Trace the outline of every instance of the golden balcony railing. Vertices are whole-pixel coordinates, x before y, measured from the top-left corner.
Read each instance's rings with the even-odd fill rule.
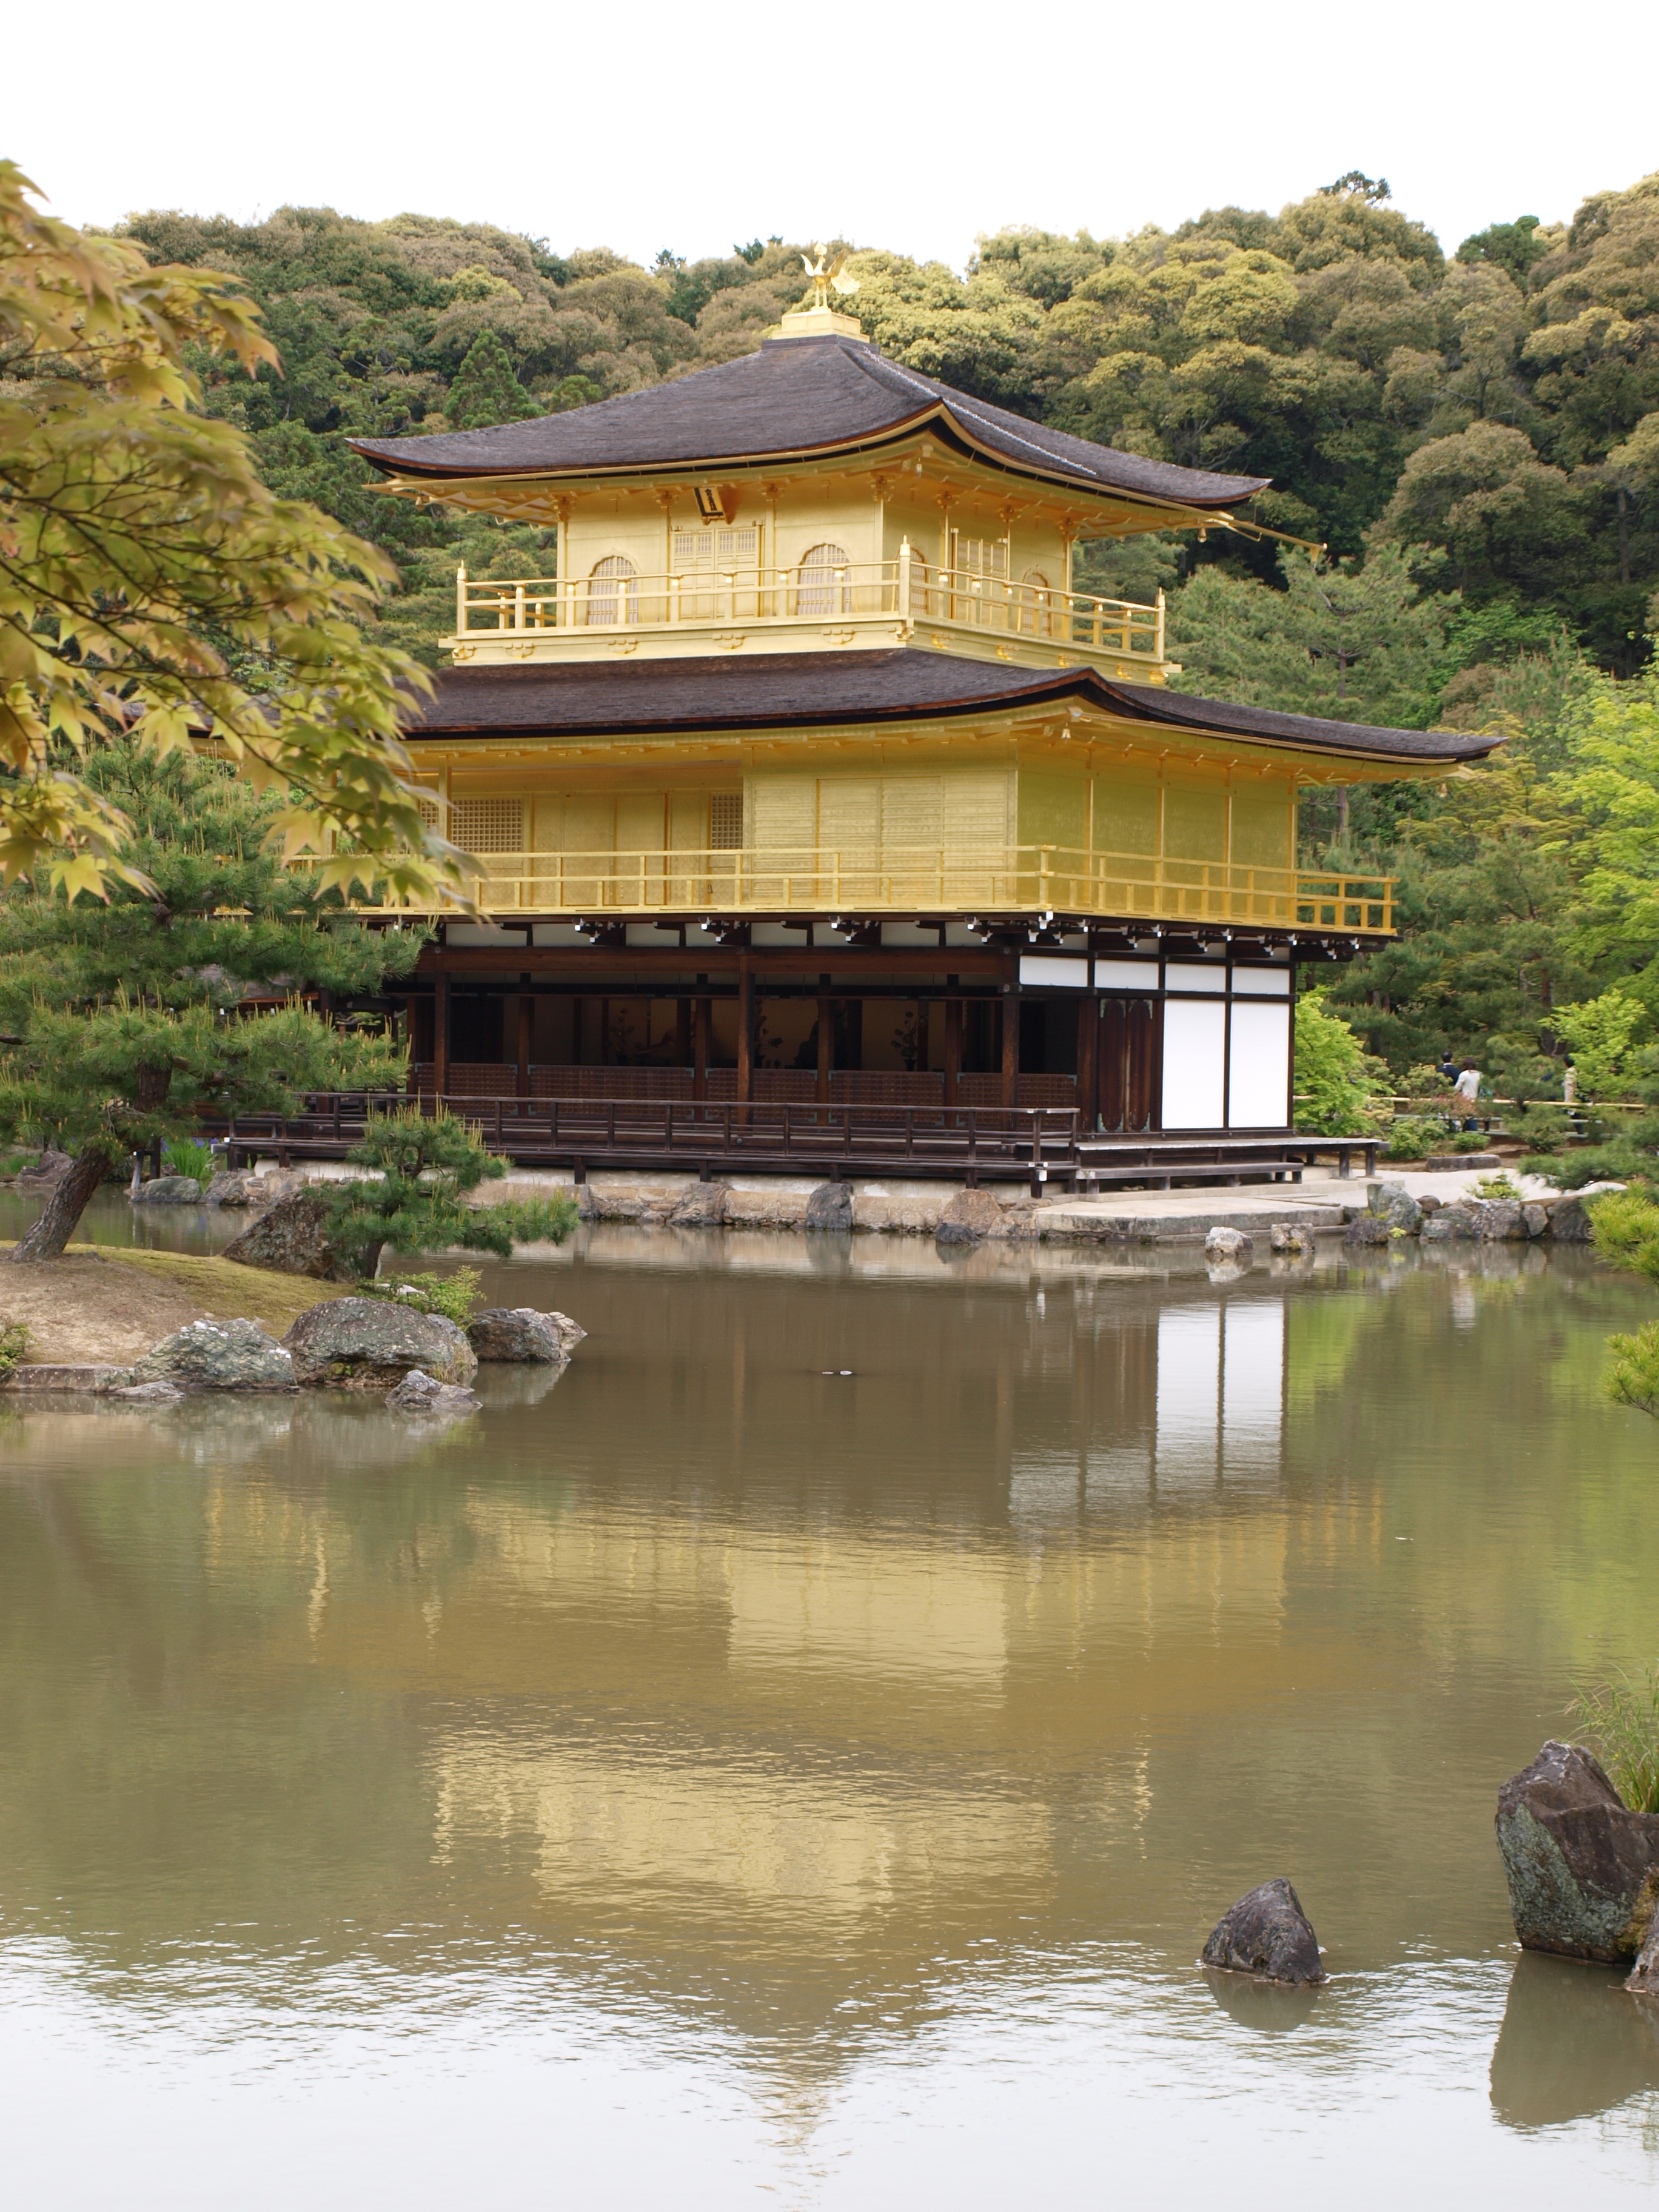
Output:
[[[997,848],[884,847],[877,851],[823,848],[531,851],[483,855],[479,905],[494,916],[702,919],[705,917],[1045,914],[1115,920],[1316,929],[1360,935],[1388,935],[1393,931],[1391,878],[1032,845]]]
[[[460,654],[486,640],[535,641],[556,634],[572,639],[697,628],[810,626],[816,629],[874,621],[942,625],[1157,665],[1164,661],[1165,614],[1163,595],[1152,606],[1069,592],[1043,584],[934,567],[907,546],[890,562],[653,574],[604,573],[580,579],[475,579],[457,569],[454,639]]]

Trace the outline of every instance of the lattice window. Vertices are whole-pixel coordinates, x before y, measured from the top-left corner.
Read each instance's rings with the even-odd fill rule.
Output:
[[[459,798],[452,800],[448,834],[452,842],[475,854],[515,853],[524,850],[524,805],[519,798]]]
[[[678,574],[726,573],[756,568],[758,562],[759,536],[757,526],[675,529],[672,535],[672,566]]]
[[[712,850],[735,850],[740,848],[743,842],[743,798],[740,793],[711,794],[709,801],[709,846]]]
[[[416,802],[422,824],[429,830],[440,827],[441,807],[436,796],[421,793],[416,795]]]
[[[799,566],[796,611],[802,616],[829,616],[847,612],[851,605],[850,558],[843,548],[826,541],[810,548]]]
[[[1008,574],[1008,544],[1006,539],[989,540],[968,538],[952,532],[953,567],[962,573],[1005,581]]]
[[[590,625],[613,625],[621,621],[631,623],[638,619],[637,571],[633,561],[617,554],[601,559],[592,570],[587,589],[587,621]]]

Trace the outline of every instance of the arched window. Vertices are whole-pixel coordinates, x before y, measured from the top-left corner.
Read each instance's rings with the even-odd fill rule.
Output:
[[[1034,568],[1027,570],[1021,580],[1016,617],[1016,627],[1022,631],[1035,635],[1048,635],[1053,629],[1053,603],[1052,586],[1046,573]]]
[[[850,611],[853,604],[849,556],[842,547],[825,541],[809,549],[799,568],[795,611],[801,616],[836,616]]]
[[[625,556],[615,555],[601,559],[592,568],[587,590],[587,622],[590,626],[608,626],[638,620],[637,572],[635,564]]]

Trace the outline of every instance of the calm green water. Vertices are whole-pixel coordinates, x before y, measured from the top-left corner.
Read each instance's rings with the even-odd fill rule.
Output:
[[[596,1231],[554,1264],[494,1270],[491,1294],[573,1311],[592,1334],[560,1381],[488,1370],[483,1415],[434,1437],[368,1402],[0,1411],[0,2056],[13,2201],[73,2207],[787,2206],[1270,2203],[1323,2181],[1346,2203],[1646,2200],[1659,2173],[1659,2029],[1604,1971],[1516,1956],[1491,1827],[1496,1784],[1559,1728],[1573,1679],[1659,1648],[1659,1429],[1596,1400],[1601,1335],[1649,1313],[1651,1293],[1567,1258],[1497,1249],[1209,1282],[1200,1268],[983,1252],[952,1265],[897,1240],[678,1239]],[[1288,1873],[1328,1948],[1329,1986],[1301,1998],[1204,1978],[1193,1962],[1211,1922],[1246,1887]]]

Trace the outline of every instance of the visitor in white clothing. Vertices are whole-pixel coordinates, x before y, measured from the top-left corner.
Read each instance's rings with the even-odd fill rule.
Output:
[[[1474,1061],[1465,1059],[1453,1087],[1455,1094],[1463,1100],[1471,1110],[1462,1124],[1466,1130],[1472,1130],[1477,1126],[1474,1110],[1478,1103],[1481,1077]]]

